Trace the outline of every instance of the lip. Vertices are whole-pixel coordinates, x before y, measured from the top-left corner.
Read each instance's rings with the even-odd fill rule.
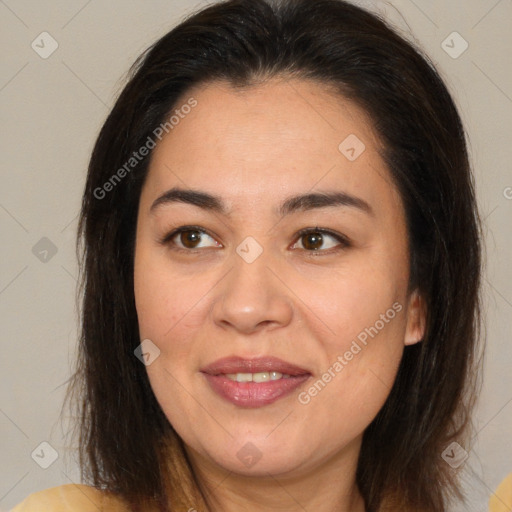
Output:
[[[274,357],[261,357],[248,359],[236,356],[232,356],[220,359],[201,369],[200,371],[209,375],[217,375],[233,373],[253,373],[275,371],[292,376],[311,375],[309,371],[296,365],[287,362],[281,359]]]
[[[201,369],[212,390],[224,399],[239,407],[256,408],[271,404],[290,394],[310,378],[311,374],[308,370],[274,357],[265,357],[246,359],[235,356],[220,359]],[[258,383],[254,382],[237,382],[228,378],[225,374],[232,373],[255,373],[275,371],[291,376],[287,378],[282,378],[277,380]]]

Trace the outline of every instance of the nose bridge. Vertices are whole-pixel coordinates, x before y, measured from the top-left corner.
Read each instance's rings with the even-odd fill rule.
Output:
[[[292,303],[286,289],[274,274],[278,274],[275,258],[251,237],[247,237],[236,249],[232,257],[232,268],[219,288],[213,310],[214,322],[225,327],[230,326],[240,331],[251,332],[260,328],[264,325],[285,325],[290,321],[292,314]]]

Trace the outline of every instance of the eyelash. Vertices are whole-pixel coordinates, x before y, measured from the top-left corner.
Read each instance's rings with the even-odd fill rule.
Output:
[[[341,247],[333,247],[326,250],[320,249],[316,250],[300,249],[307,252],[314,257],[331,254],[351,247],[351,243],[348,238],[342,235],[325,228],[316,227],[314,228],[304,228],[297,233],[293,246],[304,236],[309,234],[316,233],[329,236],[340,242]],[[214,239],[215,237],[199,226],[187,225],[173,230],[160,239],[159,243],[163,245],[173,245],[172,250],[179,252],[190,254],[195,254],[200,253],[204,249],[188,249],[177,246],[173,240],[175,237],[183,232],[190,231],[196,231],[202,234],[205,234]]]

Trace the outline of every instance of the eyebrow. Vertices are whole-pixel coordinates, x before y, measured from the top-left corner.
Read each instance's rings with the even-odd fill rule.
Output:
[[[333,192],[324,192],[308,193],[287,198],[276,210],[276,214],[281,217],[297,212],[329,207],[350,207],[361,211],[375,217],[375,213],[369,204],[361,198],[354,196],[342,191],[335,191]],[[230,212],[221,197],[213,195],[204,191],[174,187],[157,198],[150,207],[150,213],[153,213],[165,205],[176,203],[184,203],[196,206],[207,211],[212,211],[226,216],[230,216]]]

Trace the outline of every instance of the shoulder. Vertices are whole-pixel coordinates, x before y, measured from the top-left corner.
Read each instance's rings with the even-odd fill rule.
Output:
[[[128,512],[128,508],[120,499],[106,492],[84,484],[66,484],[30,494],[27,498],[13,508],[10,512],[88,512],[91,510],[105,512]]]
[[[507,512],[512,510],[512,472],[504,479],[493,494],[491,495],[489,503],[489,512]]]

